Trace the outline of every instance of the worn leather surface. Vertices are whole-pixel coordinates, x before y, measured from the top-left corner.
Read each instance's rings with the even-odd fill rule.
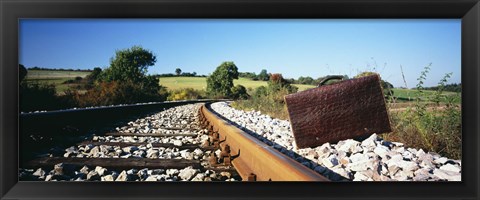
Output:
[[[378,75],[373,75],[347,80],[335,84],[322,86],[293,94],[285,96],[285,99],[289,114],[291,126],[297,147],[301,148],[318,146],[327,142],[334,143],[346,139],[350,139],[369,136],[373,133],[381,134],[382,133],[391,132],[391,129],[384,98]]]

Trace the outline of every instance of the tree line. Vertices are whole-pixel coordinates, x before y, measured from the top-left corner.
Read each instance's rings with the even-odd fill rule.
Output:
[[[440,89],[444,90],[442,91],[457,92],[462,92],[462,84],[460,83],[453,83],[451,84],[447,84],[443,86],[426,87],[423,89],[428,90],[432,90],[436,91]],[[440,88],[441,87],[443,88]]]
[[[93,70],[89,69],[72,69],[56,68],[45,68],[36,66],[34,67],[30,67],[25,69],[32,70],[40,70],[57,71],[73,71],[86,72],[90,72]]]

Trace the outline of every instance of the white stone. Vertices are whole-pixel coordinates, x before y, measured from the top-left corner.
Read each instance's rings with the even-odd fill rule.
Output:
[[[45,181],[51,181],[53,176],[53,175],[50,174],[46,176]]]
[[[420,168],[416,162],[401,160],[399,161],[393,162],[389,162],[388,164],[389,168],[391,165],[395,165],[401,168],[405,171],[414,171]]]
[[[352,163],[355,162],[357,162],[369,160],[369,157],[365,154],[358,153],[351,155],[349,158]]]
[[[88,174],[90,169],[86,166],[84,166],[79,170],[81,173]]]
[[[38,168],[33,174],[34,176],[43,177],[44,177],[46,173],[42,168]]]
[[[195,149],[193,153],[197,155],[198,156],[202,156],[203,155],[203,151],[202,150],[197,148],[198,149]]]
[[[367,176],[361,172],[356,172],[354,176],[353,182],[354,181],[367,181],[370,177]]]
[[[400,167],[399,167],[396,165],[388,165],[388,172],[390,173],[387,173],[391,176],[397,175],[396,174],[399,170],[400,172]]]
[[[450,171],[454,172],[459,173],[461,172],[461,168],[458,166],[450,164],[446,164],[446,165],[441,166],[439,169],[447,171]]]
[[[358,142],[352,139],[347,139],[349,140],[344,140],[344,143],[337,148],[337,150],[347,152],[353,152],[353,151],[357,152],[357,146],[361,145],[360,144],[360,142]]]
[[[123,151],[129,153],[131,153],[139,149],[137,148],[139,147],[133,146],[130,146],[122,148]]]
[[[157,176],[153,175],[148,177],[144,180],[147,181],[158,181]]]
[[[231,173],[227,172],[223,171],[225,172],[222,172],[221,171],[220,176],[223,176],[229,178],[231,177]]]
[[[405,148],[403,147],[395,147],[393,150],[399,153],[404,153],[405,152]]]
[[[149,149],[148,151],[147,149],[147,153],[146,157],[149,158],[154,159],[159,157],[159,150],[153,149]]]
[[[433,174],[438,177],[438,178],[447,180],[452,181],[461,181],[461,174],[456,172],[443,170],[441,169],[434,169]]]
[[[322,163],[327,167],[330,168],[339,164],[339,163],[337,159],[334,155],[331,155],[330,157],[322,159]]]
[[[62,175],[64,174],[63,167],[64,169],[64,165],[63,163],[59,163],[59,164],[54,165],[54,174],[57,175]]]
[[[442,165],[448,161],[448,158],[444,157],[440,157],[442,158],[435,159],[434,162],[438,164],[442,164]]]
[[[118,176],[115,181],[127,181],[127,176],[128,176],[125,170],[123,170]]]
[[[418,158],[420,158],[426,155],[426,153],[422,150],[424,149],[419,149],[421,150],[418,150],[415,156]]]
[[[388,147],[382,146],[378,146],[374,149],[374,153],[375,153],[383,159],[387,159],[388,149],[385,149]]]
[[[181,140],[176,140],[172,142],[174,143],[173,144],[176,146],[182,146],[183,144]]]
[[[409,151],[404,151],[402,154],[402,156],[405,158],[403,159],[412,160],[413,158],[413,154]]]
[[[96,166],[95,171],[96,172],[97,172],[99,176],[103,176],[104,174],[107,170],[107,169],[100,166]]]
[[[87,175],[87,180],[96,180],[100,179],[100,178],[99,174],[95,171],[90,171]]]
[[[348,168],[352,171],[364,171],[370,168],[373,168],[373,164],[374,165],[373,161],[367,160],[364,161],[354,162],[348,164],[347,167]]]
[[[205,174],[201,173],[199,173],[190,181],[204,181],[205,177]]]
[[[398,181],[407,181],[409,177],[408,174],[401,170],[397,172],[392,178]]]
[[[101,181],[114,181],[115,180],[113,176],[111,175],[107,175],[102,177],[101,176]]]
[[[344,178],[349,179],[350,179],[349,171],[348,173],[344,168],[340,167],[337,166],[337,167],[332,168],[331,170]]]
[[[395,147],[402,147],[405,145],[403,143],[397,142],[392,142],[392,145],[393,143]]]
[[[378,138],[377,134],[373,134],[366,139],[362,141],[361,146],[364,147],[369,148],[373,148],[377,145],[376,144],[375,142]]]
[[[125,172],[129,175],[133,175],[139,172],[138,171],[137,169],[131,169]]]

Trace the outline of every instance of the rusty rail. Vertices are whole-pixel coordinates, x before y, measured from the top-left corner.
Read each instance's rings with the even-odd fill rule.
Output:
[[[268,181],[329,181],[328,179],[315,172],[264,143],[259,141],[255,138],[219,117],[208,108],[209,104],[202,106],[200,111],[204,122],[208,124],[208,127],[212,129],[218,134],[219,140],[219,146],[223,149],[222,154],[228,153],[225,157],[226,161],[231,162],[242,178],[243,180]]]

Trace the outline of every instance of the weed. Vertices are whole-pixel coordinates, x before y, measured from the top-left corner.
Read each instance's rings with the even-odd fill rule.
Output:
[[[461,159],[461,112],[459,103],[460,93],[453,95],[443,95],[444,88],[448,80],[451,76],[451,73],[446,74],[439,82],[436,90],[431,97],[425,94],[423,85],[432,64],[428,64],[421,73],[416,86],[417,95],[413,104],[407,108],[405,112],[389,112],[393,132],[388,134],[384,134],[384,139],[395,141],[402,142],[409,146],[435,152],[454,159]],[[433,103],[425,103],[426,99]]]

